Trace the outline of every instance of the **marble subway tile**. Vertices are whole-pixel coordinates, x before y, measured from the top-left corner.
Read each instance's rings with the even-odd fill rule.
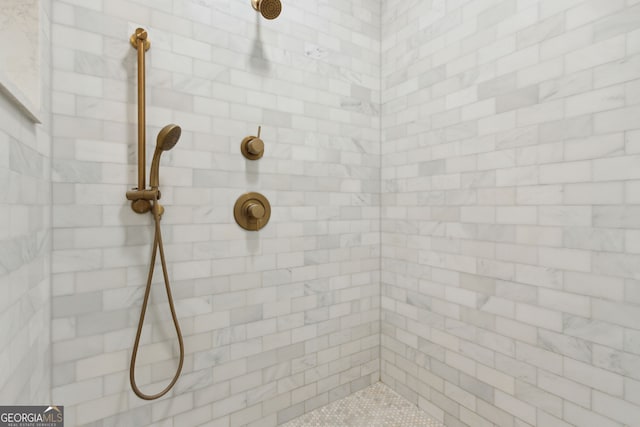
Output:
[[[637,107],[638,103],[636,55],[640,46],[635,16],[637,5],[619,0],[610,2],[534,0],[460,4],[442,0],[452,38],[429,41],[429,48],[416,48],[411,37],[420,6],[383,4],[383,60],[382,153],[393,153],[393,165],[383,157],[382,175],[390,184],[383,187],[382,222],[385,237],[382,243],[383,277],[390,278],[382,308],[382,374],[395,388],[418,394],[447,425],[560,426],[591,424],[590,414],[604,426],[619,426],[626,422],[594,408],[592,391],[623,401],[621,384],[632,379],[636,348],[632,328],[637,299],[635,192]],[[409,95],[402,79],[405,64],[394,61],[401,55],[427,67],[436,51],[438,63],[475,79],[446,80],[426,91]],[[431,160],[445,160],[447,177],[421,170],[401,118],[417,117],[443,134],[424,136]],[[418,278],[427,285],[411,290],[412,302],[428,297],[427,309],[438,313],[438,321],[430,324],[425,339],[414,328],[414,315],[405,309],[405,292]],[[406,182],[422,180],[429,195],[417,199],[428,203],[418,228],[398,227],[410,221],[411,210],[398,206],[401,201],[416,203]],[[470,411],[471,400],[464,394],[456,404],[441,393],[454,390],[471,375],[488,390]],[[476,121],[477,136],[458,144],[444,133],[446,129],[459,127]],[[458,291],[460,287],[475,293],[476,314]],[[421,257],[412,256],[411,250],[420,238],[425,241]],[[429,364],[429,374],[413,379],[418,364]],[[442,30],[435,18],[421,23],[436,33]],[[515,379],[515,385],[491,383],[502,375]],[[478,363],[475,375],[464,361],[468,356]],[[475,88],[477,97],[464,97]],[[452,257],[451,253],[464,254],[464,259]],[[461,197],[469,189],[476,195]]]
[[[228,425],[275,426],[382,379],[447,426],[630,425],[638,418],[636,325],[638,265],[636,238],[638,94],[637,55],[640,51],[637,1],[542,0],[473,2],[442,0],[419,3],[287,4],[278,21],[257,23],[252,8],[220,1],[209,7],[192,1],[140,3],[39,1],[43,41],[53,47],[42,51],[43,114],[52,118],[36,130],[5,100],[0,100],[0,153],[9,150],[0,162],[2,208],[0,295],[9,295],[11,324],[26,325],[2,343],[13,351],[0,353],[13,372],[0,388],[3,400],[34,398],[65,401],[68,422],[77,425]],[[126,40],[135,26],[150,27],[148,123],[155,130],[171,120],[184,127],[181,143],[164,157],[162,175],[165,237],[186,339],[198,349],[187,359],[181,392],[149,405],[133,400],[126,386],[126,337],[132,333],[131,315],[144,282],[150,219],[134,216],[119,193],[135,182],[134,52]],[[273,223],[256,237],[237,230],[227,205],[248,188],[268,193],[274,206]],[[147,360],[139,373],[147,381],[164,380],[170,351],[165,345],[165,322],[150,318],[148,337],[159,358]],[[239,139],[256,131],[261,124],[268,152],[260,163],[247,164],[237,151]],[[59,328],[49,333],[46,318]]]
[[[135,99],[135,55],[127,40],[136,25],[148,28],[152,46],[147,56],[147,122],[156,129],[171,121],[182,126],[182,138],[175,150],[163,156],[162,179],[165,241],[178,312],[193,357],[188,356],[178,389],[189,391],[132,412],[133,400],[112,394],[113,389],[128,393],[126,385],[110,382],[109,393],[89,394],[65,408],[76,423],[180,425],[276,425],[278,414],[290,408],[305,410],[322,403],[325,396],[310,385],[307,403],[300,406],[286,398],[276,402],[275,387],[298,383],[290,369],[292,361],[325,350],[307,343],[325,339],[341,325],[358,340],[338,343],[343,353],[324,353],[324,366],[342,367],[335,387],[354,382],[349,392],[367,386],[378,371],[377,352],[369,352],[378,328],[362,327],[378,320],[374,303],[379,287],[375,274],[379,252],[377,194],[380,186],[367,182],[379,171],[379,8],[360,4],[352,13],[334,5],[318,12],[316,6],[287,5],[278,24],[254,33],[255,10],[221,4],[210,7],[188,1],[128,6],[121,2],[88,6],[73,0],[56,5],[53,17],[53,92],[55,138],[62,140],[54,154],[56,195],[53,226],[59,228],[53,257],[55,322],[74,326],[57,332],[55,364],[73,371],[65,381],[69,391],[88,374],[102,380],[123,374],[127,367],[119,360],[101,360],[99,353],[78,351],[75,359],[64,358],[63,348],[73,348],[74,340],[104,338],[117,358],[126,347],[123,336],[131,333],[132,317],[119,310],[138,307],[149,241],[149,219],[134,216],[119,193],[134,183]],[[269,195],[274,207],[273,223],[254,239],[238,229],[228,209],[238,195],[251,188]],[[170,325],[147,316],[151,340],[147,354],[153,349],[160,358],[141,359],[141,376],[162,382],[172,348],[161,332]],[[261,124],[267,152],[260,164],[249,164],[240,156],[235,140],[254,133]],[[314,39],[316,55],[306,55],[288,23],[305,16],[305,39]],[[304,297],[305,283],[331,276],[341,284],[324,291],[321,297]],[[317,36],[331,22],[350,22],[330,38]],[[328,214],[340,223],[335,226],[308,227]],[[70,41],[92,30],[89,43],[77,49]],[[200,391],[209,388],[212,380],[221,390],[204,399]],[[327,316],[315,316],[323,306],[337,315],[329,326]],[[311,265],[304,264],[314,250],[325,253]],[[39,157],[22,163],[37,173]],[[58,388],[52,397],[64,400],[67,388]],[[20,168],[22,156],[14,157],[14,168]],[[276,377],[265,373],[283,365]],[[79,295],[67,295],[77,282]],[[340,190],[355,197],[337,197]],[[446,77],[434,74],[434,84]]]

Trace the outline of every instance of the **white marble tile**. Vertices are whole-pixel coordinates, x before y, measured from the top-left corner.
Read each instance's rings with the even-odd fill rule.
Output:
[[[383,110],[382,175],[390,183],[382,188],[383,276],[388,283],[383,306],[382,343],[383,377],[439,408],[432,412],[455,424],[516,426],[589,424],[589,412],[604,425],[621,425],[592,404],[591,388],[620,397],[620,380],[635,363],[635,355],[625,354],[625,331],[634,317],[637,299],[635,194],[636,112],[639,101],[635,57],[638,48],[636,2],[613,1],[606,4],[585,0],[524,0],[466,3],[448,1],[444,19],[427,23],[423,35],[412,31],[427,8],[417,4],[383,4]],[[446,316],[428,329],[430,346],[413,346],[419,330],[409,325],[414,313],[405,311],[405,294],[399,291],[418,278],[426,283],[411,300],[429,296],[429,309]],[[403,57],[416,63],[433,65],[433,59],[451,72],[464,73],[412,97],[399,88],[405,80]],[[430,385],[458,386],[458,375],[481,377],[498,400],[479,398],[471,412],[468,400],[451,401],[434,392]],[[397,226],[410,220],[410,211],[398,208],[399,201],[411,200],[409,182],[425,181],[425,191],[438,194],[417,199],[428,204],[417,230]],[[418,167],[413,141],[426,141],[431,159],[446,160],[446,175],[436,175]],[[508,383],[511,375],[542,388],[537,394],[520,397]],[[461,123],[481,136],[458,143],[446,134],[460,129]],[[457,293],[462,284],[473,291],[482,311],[476,312]],[[418,117],[439,136],[412,129],[402,118]],[[470,355],[482,363],[473,375],[453,352]],[[459,329],[480,328],[475,335],[450,336],[445,325],[459,323]],[[415,371],[428,362],[433,379],[415,378]],[[417,240],[428,246],[417,259],[409,252]],[[584,364],[571,365],[565,374],[561,355]],[[587,369],[603,382],[584,384]],[[450,37],[433,41],[431,37],[444,31]],[[430,45],[420,49],[413,37]],[[495,383],[500,374],[508,376],[502,384]],[[477,90],[478,99],[464,96]]]

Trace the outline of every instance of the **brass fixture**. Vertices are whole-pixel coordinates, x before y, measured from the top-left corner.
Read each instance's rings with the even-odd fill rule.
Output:
[[[135,49],[138,49],[139,40],[143,42],[143,46],[145,51],[149,50],[150,46],[150,41],[146,38],[148,38],[148,34],[146,30],[142,28],[137,28],[135,32],[130,36],[130,42]]]
[[[180,375],[184,362],[184,356],[185,352],[183,338],[176,313],[169,280],[161,232],[160,222],[164,208],[159,204],[156,196],[160,193],[155,191],[151,210],[154,217],[155,229],[153,248],[149,268],[145,292],[132,353],[131,357],[129,373],[131,386],[135,394],[140,398],[146,400],[155,400],[165,395],[176,383]],[[147,307],[151,289],[156,258],[156,254],[159,249],[164,282],[173,323],[176,331],[180,355],[177,369],[172,380],[164,389],[157,393],[152,395],[145,394],[138,388],[135,378],[135,366]]]
[[[146,101],[145,88],[146,84],[145,79],[145,53],[150,47],[150,43],[147,31],[142,28],[137,28],[130,38],[130,42],[137,51],[138,69],[137,77],[138,83],[138,185],[137,190],[141,191],[145,190],[146,186],[145,180],[146,174],[145,168],[146,154],[145,150],[146,134]],[[137,213],[145,213],[151,211],[151,206],[150,199],[139,198],[131,199],[132,203],[132,209]]]
[[[150,186],[152,190],[159,188],[159,165],[162,152],[171,150],[177,143],[181,135],[181,130],[180,126],[174,124],[170,124],[163,127],[163,128],[158,134],[156,147],[152,161],[150,171]]]
[[[135,394],[145,400],[152,400],[160,398],[168,392],[175,384],[180,375],[184,361],[184,348],[183,339],[176,312],[170,286],[165,257],[160,224],[161,218],[164,212],[164,207],[157,201],[161,196],[159,189],[159,165],[162,152],[172,149],[178,141],[181,133],[181,128],[173,123],[164,127],[159,133],[150,172],[150,189],[140,190],[136,189],[126,192],[127,200],[133,200],[133,206],[135,211],[135,204],[144,201],[150,204],[155,224],[154,240],[144,297],[130,364],[130,383]],[[180,353],[178,367],[172,380],[166,388],[154,395],[147,395],[138,388],[135,378],[135,365],[150,292],[155,268],[156,254],[160,252],[162,271],[171,314],[177,336]]]
[[[247,159],[252,160],[256,160],[261,158],[264,154],[264,141],[260,138],[261,130],[261,126],[259,126],[257,136],[248,136],[242,140],[241,145],[241,152]]]
[[[159,133],[150,171],[150,189],[146,188],[145,178],[146,173],[145,169],[146,155],[145,150],[146,134],[145,81],[145,51],[151,48],[146,29],[138,28],[129,40],[136,49],[138,58],[138,187],[126,192],[126,199],[132,201],[132,209],[137,213],[142,214],[148,212],[152,213],[155,224],[153,248],[149,267],[145,292],[131,358],[129,374],[131,386],[135,394],[142,399],[149,400],[158,399],[167,393],[175,384],[179,377],[183,366],[185,353],[183,339],[176,312],[170,286],[162,238],[160,223],[164,210],[158,201],[161,196],[159,189],[159,165],[162,152],[172,149],[180,139],[181,131],[179,126],[172,124],[165,126]],[[138,388],[135,378],[135,365],[138,351],[155,268],[156,255],[159,250],[164,281],[173,323],[176,331],[180,354],[177,370],[169,385],[157,394],[147,395]]]
[[[170,150],[175,146],[179,139],[181,134],[181,130],[180,126],[174,124],[170,124],[163,127],[163,129],[158,133],[156,146],[150,170],[150,189],[140,190],[136,188],[126,192],[126,198],[132,201],[132,209],[137,213],[146,213],[145,207],[148,203],[149,209],[151,209],[151,200],[157,202],[161,197],[161,193],[159,190],[159,165],[162,152]],[[164,208],[159,204],[160,216],[164,213]]]
[[[259,193],[251,192],[242,195],[237,200],[234,207],[234,217],[239,226],[246,230],[253,231],[257,231],[267,225],[271,215],[271,207],[269,202],[266,197]]]
[[[272,20],[276,18],[280,15],[282,9],[282,5],[280,0],[251,0],[252,5],[255,10],[260,12],[265,19]]]

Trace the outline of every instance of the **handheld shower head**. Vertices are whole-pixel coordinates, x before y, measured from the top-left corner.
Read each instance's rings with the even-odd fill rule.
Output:
[[[282,5],[280,0],[251,0],[252,5],[254,9],[260,12],[265,19],[271,20],[277,18],[280,14],[282,9]]]
[[[181,129],[178,125],[170,124],[162,128],[157,137],[157,143],[152,162],[150,172],[150,185],[152,189],[157,189],[159,186],[159,163],[162,152],[170,150],[175,146],[179,139],[181,134]]]
[[[157,148],[163,151],[167,151],[171,149],[175,146],[179,139],[181,135],[181,130],[180,126],[173,124],[169,124],[162,128],[157,137]]]

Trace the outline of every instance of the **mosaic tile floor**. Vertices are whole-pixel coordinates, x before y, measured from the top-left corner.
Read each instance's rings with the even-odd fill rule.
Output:
[[[429,418],[427,414],[382,383],[378,382],[372,386],[320,408],[282,425],[281,427],[444,427],[441,423]]]

